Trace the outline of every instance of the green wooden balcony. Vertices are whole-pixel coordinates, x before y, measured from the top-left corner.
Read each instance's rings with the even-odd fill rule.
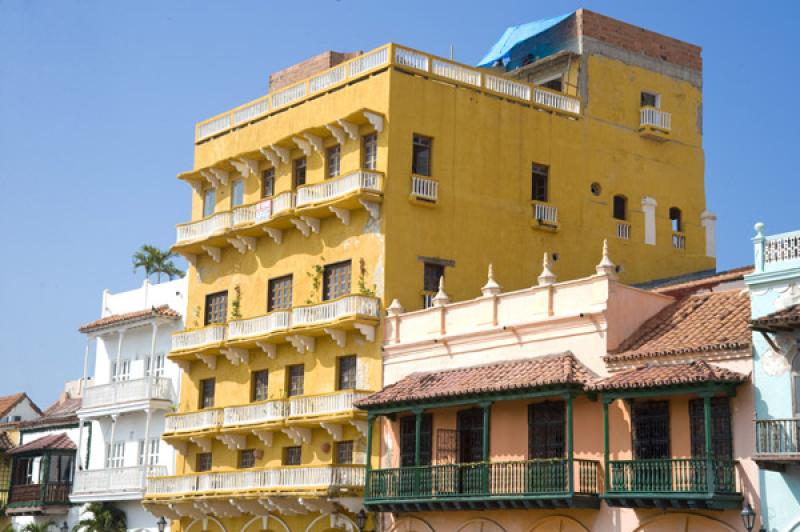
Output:
[[[742,496],[738,489],[736,472],[738,461],[700,459],[664,459],[609,461],[609,479],[604,498],[610,506],[639,507],[647,507],[710,508],[714,509],[739,508],[742,502]]]
[[[599,462],[579,459],[549,459],[507,462],[483,462],[460,464],[445,464],[372,470],[368,472],[365,503],[372,511],[414,511],[460,509],[579,507],[599,508],[598,488]]]

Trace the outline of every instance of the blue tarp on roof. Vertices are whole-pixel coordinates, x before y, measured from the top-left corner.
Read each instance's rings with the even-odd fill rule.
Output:
[[[510,57],[512,49],[521,43],[539,34],[556,25],[571,15],[571,13],[547,19],[544,19],[508,28],[497,42],[478,64],[479,67],[487,67],[491,66],[498,60],[503,60],[505,64]]]

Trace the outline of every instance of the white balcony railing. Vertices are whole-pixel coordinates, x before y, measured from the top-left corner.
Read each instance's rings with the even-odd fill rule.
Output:
[[[646,127],[644,126],[654,127],[666,131],[671,131],[671,114],[653,107],[642,107],[640,110],[640,127]]]
[[[344,80],[346,76],[346,70],[345,72],[346,65],[342,64],[332,69],[315,76],[309,79],[309,91],[312,93],[322,90],[338,83]]]
[[[398,47],[395,50],[395,61],[398,65],[412,68],[423,71],[428,71],[429,60],[427,55]]]
[[[165,417],[165,433],[184,432],[190,432],[202,430],[216,429],[222,424],[223,418],[223,409],[210,409],[193,412],[179,414],[169,415]]]
[[[378,299],[370,296],[351,295],[332,301],[292,309],[291,323],[292,327],[297,327],[327,323],[351,316],[363,316],[380,318],[380,304]]]
[[[226,336],[226,326],[223,324],[217,324],[194,330],[186,331],[172,335],[172,351],[195,348],[218,343],[224,341]]]
[[[147,482],[147,477],[154,476],[163,476],[167,474],[167,466],[148,466],[143,465],[139,466],[90,470],[80,470],[75,473],[72,497],[91,496],[100,496],[108,494],[124,492],[144,492]]]
[[[247,319],[231,321],[229,327],[228,340],[234,340],[265,335],[276,331],[289,329],[290,311],[286,310],[278,310],[263,316]]]
[[[580,100],[576,98],[560,93],[555,92],[536,87],[534,90],[534,102],[539,105],[556,109],[571,113],[580,114]]]
[[[235,492],[254,490],[270,490],[278,488],[302,488],[306,489],[323,488],[362,488],[365,480],[364,467],[357,465],[342,465],[336,466],[302,467],[288,467],[217,472],[186,476],[160,477],[148,479],[146,496],[166,496],[184,493]]]
[[[486,88],[493,91],[520,99],[525,100],[531,100],[531,87],[527,84],[492,75],[487,75],[484,77]]]
[[[360,190],[379,193],[383,190],[381,174],[369,171],[360,170],[355,172],[345,175],[317,184],[299,187],[297,191],[296,207],[330,201]]]
[[[431,64],[431,72],[439,76],[473,86],[481,87],[481,72],[461,66],[457,64],[433,58]]]
[[[543,202],[533,202],[533,218],[540,223],[551,225],[557,225],[558,221],[558,210],[556,206]]]
[[[678,249],[685,249],[686,243],[686,238],[684,234],[677,232],[673,232],[672,237],[672,244],[673,248]]]
[[[199,125],[197,128],[197,133],[196,135],[198,140],[210,137],[220,132],[225,131],[231,127],[231,116],[226,114],[226,115],[211,120]]]
[[[289,400],[289,417],[302,416],[314,416],[334,414],[340,412],[346,412],[354,409],[353,402],[371,395],[369,392],[358,392],[352,391],[344,391],[331,394],[312,396],[303,396],[291,397]]]
[[[384,47],[374,51],[358,56],[349,63],[348,73],[351,78],[383,65],[388,62],[388,48]]]
[[[617,238],[625,240],[630,240],[630,232],[631,228],[630,224],[622,222],[617,222],[616,227],[616,234]]]
[[[764,262],[768,264],[773,264],[781,262],[794,261],[800,259],[800,232],[792,232],[768,237],[764,240],[763,247],[764,245],[763,254]]]
[[[428,178],[415,175],[412,175],[411,194],[413,197],[427,201],[434,202],[438,201],[438,181]]]
[[[182,243],[207,238],[213,235],[223,232],[231,227],[232,223],[232,214],[229,212],[223,212],[208,217],[198,221],[179,225],[177,227],[177,243]]]
[[[145,377],[137,379],[121,381],[105,384],[87,387],[84,392],[81,408],[86,409],[139,401],[158,400],[172,401],[174,399],[171,379],[163,377]]]
[[[271,401],[263,402],[252,404],[225,408],[224,413],[223,426],[234,426],[264,423],[284,419],[288,414],[288,406],[285,400],[275,400]]]

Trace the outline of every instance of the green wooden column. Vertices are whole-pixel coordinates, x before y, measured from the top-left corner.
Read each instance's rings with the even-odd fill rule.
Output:
[[[483,410],[482,450],[483,474],[483,483],[484,493],[488,494],[490,490],[489,479],[490,444],[490,422],[491,402],[488,402],[479,404]]]
[[[44,454],[40,464],[40,495],[40,500],[42,503],[46,502],[46,497],[49,480],[49,475],[51,456],[48,452],[47,454]]]
[[[604,475],[604,484],[603,489],[605,493],[608,493],[610,486],[609,481],[610,477],[609,450],[609,432],[608,411],[608,407],[610,402],[607,398],[603,397],[602,404],[603,428],[603,445],[604,459],[603,463]]]
[[[571,497],[575,491],[574,480],[573,443],[573,398],[572,394],[567,394],[566,399],[567,406],[566,413],[566,449],[568,464],[568,490]]]
[[[715,490],[715,484],[716,476],[713,467],[713,451],[711,427],[711,395],[707,394],[703,396],[704,420],[705,452],[706,464],[706,475],[707,487],[709,494],[713,494]]]
[[[421,492],[420,480],[421,452],[421,430],[423,409],[416,409],[412,412],[415,414],[415,454],[414,463],[415,465],[413,478],[414,486],[412,492],[417,493]]]
[[[367,422],[367,431],[366,454],[366,458],[365,471],[366,475],[365,498],[370,497],[371,473],[372,451],[373,425],[376,417],[368,413]]]

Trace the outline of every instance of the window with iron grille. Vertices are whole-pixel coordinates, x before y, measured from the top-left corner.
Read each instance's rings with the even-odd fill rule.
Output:
[[[549,167],[544,165],[533,163],[532,166],[532,194],[531,199],[535,201],[548,202],[548,195]]]
[[[424,267],[423,291],[437,293],[439,286],[440,278],[444,277],[445,273],[445,265],[440,264],[425,262]]]
[[[529,459],[561,458],[565,456],[564,436],[565,432],[565,406],[563,401],[546,401],[538,403],[530,404],[528,408],[528,451]]]
[[[301,465],[302,461],[302,452],[300,446],[296,446],[292,447],[284,447],[283,452],[283,465],[289,466],[296,465]]]
[[[613,218],[620,220],[627,220],[627,200],[625,196],[619,195],[615,195],[613,198]]]
[[[205,305],[205,325],[225,323],[227,319],[227,291],[223,291],[207,295]]]
[[[350,355],[346,356],[338,357],[338,376],[337,389],[340,390],[355,389],[357,386],[357,360],[356,355]]]
[[[255,453],[255,449],[246,449],[239,451],[238,457],[238,467],[241,469],[250,468],[254,467],[256,462]]]
[[[323,300],[332,300],[350,294],[351,288],[351,260],[341,262],[324,266],[323,275]]]
[[[338,176],[340,172],[340,166],[341,150],[339,144],[326,149],[326,177],[330,178]]]
[[[289,309],[292,305],[292,291],[293,279],[292,274],[268,280],[268,303],[267,307],[268,312],[281,309]]]
[[[212,467],[212,453],[208,452],[203,453],[198,453],[196,456],[196,463],[195,472],[201,472],[210,471]]]
[[[303,395],[304,391],[304,365],[300,364],[301,365],[292,365],[287,367],[288,379],[288,396],[296,396]]]
[[[670,450],[669,401],[643,401],[632,403],[632,431],[634,454],[634,459],[662,459],[670,457]]]
[[[432,138],[416,134],[413,134],[412,166],[412,173],[423,176],[431,176],[432,142]]]
[[[377,167],[377,135],[375,133],[364,136],[362,141],[363,165],[364,168],[370,170],[375,170]]]
[[[245,183],[243,179],[238,179],[233,181],[232,185],[231,196],[231,203],[232,207],[241,206],[244,202],[244,187]]]
[[[203,218],[210,216],[214,213],[216,204],[216,190],[213,188],[208,188],[204,190],[203,199]]]
[[[307,161],[305,157],[303,157],[298,159],[294,160],[293,167],[293,187],[296,188],[306,183],[306,169]]]
[[[353,441],[344,441],[340,442],[335,442],[335,464],[353,464],[353,452],[354,448],[353,445]]]
[[[472,408],[467,410],[462,410],[457,413],[457,425],[459,444],[459,463],[467,463],[480,462],[483,458],[483,408]]]
[[[275,172],[274,168],[266,169],[262,174],[262,178],[261,197],[263,198],[270,197],[274,195],[275,182]]]
[[[199,384],[200,392],[199,405],[201,409],[213,408],[215,395],[215,378],[201,379]]]
[[[261,370],[252,372],[251,377],[251,401],[257,402],[258,401],[265,401],[268,397],[268,370]]]
[[[436,429],[436,454],[435,459],[437,464],[451,464],[456,463],[459,455],[458,448],[458,431],[451,429],[440,429]]]
[[[716,397],[711,399],[711,439],[714,458],[732,460],[732,436],[730,404],[728,397]],[[705,458],[705,433],[704,402],[702,398],[690,400],[689,404],[691,441],[692,456],[696,458]]]
[[[415,465],[416,415],[400,417],[400,443],[401,467],[410,467]],[[432,463],[433,431],[432,414],[422,414],[420,437],[420,465],[429,465]]]

